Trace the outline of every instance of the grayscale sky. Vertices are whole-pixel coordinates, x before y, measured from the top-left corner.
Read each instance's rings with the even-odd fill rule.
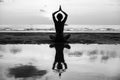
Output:
[[[0,24],[51,24],[53,23],[51,13],[57,10],[58,10],[60,3],[62,6],[63,10],[67,12],[68,13],[68,17],[67,24],[72,24],[93,25],[119,25],[120,23],[120,0],[0,0]]]

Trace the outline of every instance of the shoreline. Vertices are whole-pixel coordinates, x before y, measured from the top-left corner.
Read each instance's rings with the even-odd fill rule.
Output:
[[[44,43],[42,44],[49,43],[47,44],[52,43],[51,38],[50,40],[49,35],[55,35],[55,33],[53,32],[0,32],[0,44],[40,44]],[[69,43],[73,43],[88,44],[120,44],[120,33],[92,33],[88,32],[80,33],[73,33],[69,32],[71,33],[64,33],[65,35],[70,34],[71,36],[68,40]]]
[[[120,33],[120,31],[64,31],[64,33]],[[0,31],[0,33],[55,33],[55,31]]]

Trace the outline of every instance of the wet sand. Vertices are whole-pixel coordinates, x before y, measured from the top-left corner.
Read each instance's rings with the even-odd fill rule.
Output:
[[[49,35],[55,35],[55,33],[47,32],[29,32],[31,33],[25,32],[0,32],[0,44],[36,44],[47,43],[51,43],[51,38],[50,40]],[[65,35],[70,34],[71,34],[71,36],[68,40],[69,43],[74,43],[89,44],[94,44],[92,43],[101,44],[120,44],[120,33],[89,33],[85,32],[87,33],[65,33]]]

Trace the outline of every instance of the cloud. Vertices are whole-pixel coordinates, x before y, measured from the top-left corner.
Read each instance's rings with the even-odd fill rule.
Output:
[[[115,5],[120,6],[120,0],[109,0],[111,1],[111,5]]]
[[[73,52],[71,52],[67,55],[71,56],[80,57],[83,55],[83,52],[77,51]]]
[[[0,0],[0,2],[4,2],[4,0]]]
[[[47,12],[43,9],[40,9],[40,12]]]
[[[16,78],[24,78],[22,79],[27,78],[31,78],[29,77],[34,78],[36,77],[39,78],[45,75],[47,72],[46,70],[38,70],[35,66],[29,65],[19,65],[21,66],[17,66],[13,68],[10,68],[9,70],[8,77],[13,77],[14,76]]]
[[[98,50],[95,50],[88,52],[88,55],[97,55],[98,54]]]
[[[21,52],[21,48],[14,47],[13,46],[10,50],[11,53],[16,54],[20,52]]]
[[[3,56],[4,55],[0,55],[0,60]]]
[[[0,46],[0,50],[1,52],[5,52],[5,48],[2,46]]]

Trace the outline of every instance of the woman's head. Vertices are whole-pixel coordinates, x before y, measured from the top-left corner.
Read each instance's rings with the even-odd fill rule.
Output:
[[[62,69],[63,68],[61,63],[58,63],[57,68],[58,69]]]
[[[60,22],[61,21],[63,17],[64,16],[60,13],[57,14],[57,18]]]

